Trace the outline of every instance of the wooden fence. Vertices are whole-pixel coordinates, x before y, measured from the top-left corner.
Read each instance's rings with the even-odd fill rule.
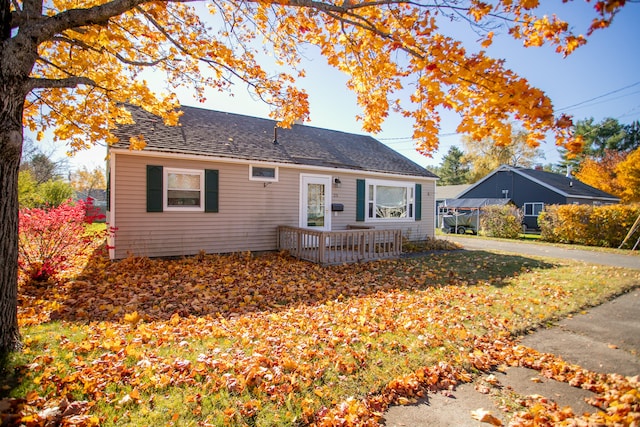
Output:
[[[400,256],[402,249],[402,230],[353,229],[336,231],[320,231],[288,226],[278,226],[278,249],[287,250],[294,257],[325,265],[360,262]]]

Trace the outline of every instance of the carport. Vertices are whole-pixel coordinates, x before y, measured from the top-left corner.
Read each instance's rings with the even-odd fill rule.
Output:
[[[502,206],[513,203],[510,198],[464,198],[462,199],[445,199],[444,203],[439,207],[439,217],[441,222],[439,226],[443,231],[450,232],[454,232],[458,234],[465,234],[467,230],[471,230],[476,235],[479,224],[480,210],[486,206]],[[444,219],[448,217],[451,219]]]

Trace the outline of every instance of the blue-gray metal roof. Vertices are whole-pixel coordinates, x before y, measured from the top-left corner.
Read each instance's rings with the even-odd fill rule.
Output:
[[[465,209],[474,209],[481,208],[487,206],[491,206],[495,205],[502,206],[513,202],[508,198],[463,198],[461,199],[446,199],[444,205],[448,208]]]

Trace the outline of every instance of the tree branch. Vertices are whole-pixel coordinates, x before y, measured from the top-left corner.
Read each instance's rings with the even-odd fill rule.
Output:
[[[37,95],[35,96],[45,105],[59,116],[64,117],[66,121],[76,128],[82,133],[89,136],[90,132],[88,130],[84,129],[82,124],[70,118],[65,114],[64,114],[58,109],[56,105],[51,104],[44,99]],[[102,145],[100,142],[93,142]]]
[[[168,57],[159,58],[159,59],[151,61],[136,61],[128,60],[118,53],[114,52],[108,52],[117,58],[121,62],[132,66],[147,67],[152,67],[162,62],[167,61]]]
[[[30,36],[36,39],[38,44],[51,39],[56,35],[68,30],[89,25],[103,25],[107,23],[110,18],[120,15],[140,4],[150,1],[151,0],[113,0],[113,1],[100,5],[84,9],[73,9],[67,10],[51,17],[46,18],[32,25],[27,26],[26,30]]]
[[[28,20],[34,17],[38,17],[42,16],[43,10],[43,4],[44,6],[43,0],[23,0],[22,14],[26,16]]]
[[[9,0],[0,0],[0,34],[1,40],[7,40],[11,35],[13,13],[11,13],[11,6]]]
[[[61,36],[56,36],[52,38],[52,41],[57,41],[65,43],[98,53],[106,53],[113,56],[123,63],[134,66],[138,66],[142,67],[147,66],[154,66],[162,62],[167,59],[167,56],[156,60],[148,61],[137,61],[129,60],[125,58],[117,52],[112,52],[103,47],[101,49],[97,49],[90,45],[82,41]]]
[[[66,30],[89,25],[105,25],[113,17],[118,16],[143,4],[159,1],[166,3],[189,3],[198,1],[200,0],[112,0],[112,1],[93,7],[81,9],[70,9],[49,18],[32,33],[41,42],[49,39],[55,35],[61,33]]]
[[[380,37],[390,40],[396,41],[400,44],[398,48],[409,55],[422,60],[426,59],[427,52],[407,47],[401,40],[385,30],[379,28],[373,23],[361,16],[348,10],[339,13],[334,11],[336,8],[329,4],[330,7],[323,11],[328,16],[340,22],[364,29],[375,34]],[[485,82],[489,81],[488,77],[482,74],[475,73],[477,80],[472,80],[458,76],[453,76],[457,79],[468,84],[480,86],[495,93],[495,89],[490,88]],[[415,4],[415,2],[398,0],[397,0],[370,2],[369,5],[392,4],[402,3],[407,4]],[[327,5],[313,0],[290,0],[294,3],[299,3],[319,5]],[[471,70],[464,64],[458,63],[446,58],[446,61],[466,70]],[[442,5],[417,5],[420,7],[427,7],[442,8]],[[455,9],[463,9],[463,8],[447,5],[446,8]]]
[[[146,17],[156,29],[162,33],[172,44],[184,54],[188,56],[194,57],[203,62],[211,66],[217,66],[222,68],[226,70],[242,80],[247,81],[247,80],[242,78],[234,69],[211,59],[204,58],[200,57],[196,57],[187,49],[170,35],[153,17],[137,5],[136,9]]]
[[[67,88],[74,88],[80,85],[97,86],[97,84],[90,78],[79,76],[67,77],[69,78],[56,79],[30,78],[27,83],[27,89],[31,91],[35,89]]]
[[[100,87],[95,81],[87,77],[75,76],[51,62],[39,56],[38,60],[56,69],[69,76],[69,77],[61,79],[31,78],[27,81],[26,88],[29,92],[35,89],[58,88],[74,88],[80,85],[86,85],[96,87]]]

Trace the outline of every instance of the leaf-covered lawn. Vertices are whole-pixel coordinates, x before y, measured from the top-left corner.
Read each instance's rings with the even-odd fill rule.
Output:
[[[590,420],[627,422],[640,419],[638,380],[595,374],[518,345],[512,335],[611,297],[640,283],[640,272],[480,252],[453,251],[405,259],[343,266],[323,267],[293,259],[284,254],[204,256],[175,260],[127,259],[113,264],[97,255],[78,277],[53,288],[22,285],[19,312],[25,351],[10,361],[6,389],[13,398],[0,400],[0,409],[7,424],[44,425],[47,419],[67,425],[196,426],[377,425],[387,405],[408,403],[430,391],[448,390],[479,372],[506,364],[534,367],[554,377],[598,392],[598,402],[605,411]],[[575,415],[541,401],[522,401],[515,419],[523,425],[550,425]]]

